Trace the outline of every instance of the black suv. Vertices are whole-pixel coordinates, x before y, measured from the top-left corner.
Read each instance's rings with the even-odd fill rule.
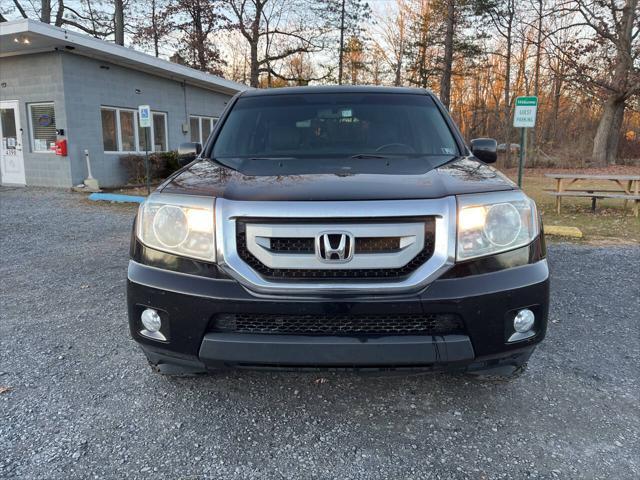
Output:
[[[368,87],[305,87],[246,91],[232,98],[203,149],[199,144],[182,144],[181,157],[186,166],[168,179],[141,205],[134,226],[128,272],[128,310],[131,335],[142,347],[151,364],[163,373],[197,373],[225,367],[404,369],[455,369],[467,372],[506,376],[522,371],[536,344],[543,339],[547,327],[549,276],[541,222],[534,202],[506,177],[487,164],[496,161],[496,141],[489,139],[472,140],[469,150],[444,107],[432,93],[415,89]]]

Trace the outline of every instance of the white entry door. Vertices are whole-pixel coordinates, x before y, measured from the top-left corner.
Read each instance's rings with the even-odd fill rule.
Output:
[[[22,131],[20,125],[20,119],[17,101],[2,101],[0,104],[0,169],[2,184],[19,185],[26,185],[24,163],[22,137]]]

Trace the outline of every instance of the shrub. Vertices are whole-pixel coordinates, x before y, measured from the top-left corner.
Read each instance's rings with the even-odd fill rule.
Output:
[[[161,180],[167,177],[180,168],[177,152],[173,151],[165,152],[149,153],[149,167],[151,180]],[[119,161],[127,173],[128,184],[143,184],[146,180],[145,155],[130,154],[119,157]]]

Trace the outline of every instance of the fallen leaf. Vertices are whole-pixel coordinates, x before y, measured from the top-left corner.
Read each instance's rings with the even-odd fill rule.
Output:
[[[6,393],[11,391],[11,387],[1,386],[0,387],[0,394]]]
[[[323,384],[328,382],[328,379],[323,377],[319,377],[321,378],[317,378],[315,381],[316,384]]]

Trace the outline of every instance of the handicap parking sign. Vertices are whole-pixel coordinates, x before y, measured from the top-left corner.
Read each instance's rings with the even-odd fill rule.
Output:
[[[151,127],[151,114],[149,105],[139,105],[138,110],[139,126],[142,128]]]

